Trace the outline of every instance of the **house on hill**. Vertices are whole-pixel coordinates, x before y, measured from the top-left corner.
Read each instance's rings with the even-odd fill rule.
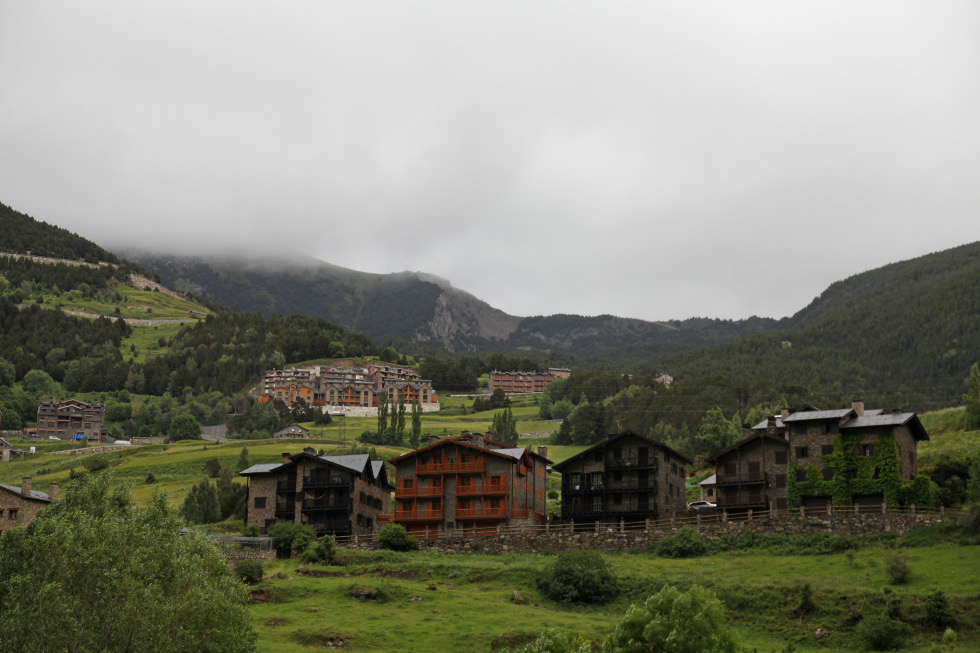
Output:
[[[769,418],[752,427],[753,434],[713,456],[717,474],[718,507],[731,510],[805,508],[822,509],[828,506],[877,508],[884,504],[922,503],[915,481],[918,473],[917,442],[930,439],[915,413],[864,408],[863,402],[857,401],[849,408],[822,411],[810,405],[804,410]]]
[[[386,516],[383,520],[402,524],[411,533],[422,536],[426,532],[465,530],[545,521],[548,466],[545,447],[536,453],[530,449],[505,445],[480,434],[465,433],[444,440],[433,436],[427,446],[389,460],[396,470],[395,511],[393,516]]]
[[[312,436],[309,430],[295,423],[294,423],[274,433],[273,434],[273,438],[278,438],[282,439],[289,438],[310,438]]]
[[[562,519],[583,522],[656,519],[684,512],[686,508],[685,466],[692,464],[692,460],[657,441],[625,430],[554,466],[555,470],[562,473]]]
[[[291,455],[285,452],[280,463],[254,465],[238,473],[248,480],[246,525],[258,525],[264,534],[269,525],[281,522],[296,522],[310,525],[321,535],[365,535],[374,532],[380,514],[389,514],[391,486],[383,461],[371,461],[367,454],[331,456],[320,456],[311,447],[301,453]]]
[[[32,479],[24,476],[20,487],[0,483],[0,533],[11,528],[19,526],[27,526],[39,512],[53,501],[58,498],[59,486],[53,483],[49,485],[49,494],[32,489]]]
[[[77,399],[68,399],[60,402],[53,400],[40,403],[37,415],[37,436],[47,439],[53,436],[61,440],[84,439],[91,441],[100,441],[103,433],[106,409],[105,404],[85,402]]]

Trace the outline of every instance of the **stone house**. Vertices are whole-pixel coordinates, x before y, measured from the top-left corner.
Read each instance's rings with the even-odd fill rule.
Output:
[[[273,434],[273,438],[310,438],[312,436],[309,430],[295,423],[294,423],[274,433]]]
[[[39,512],[53,501],[58,498],[59,486],[53,483],[49,485],[49,494],[32,489],[32,479],[24,476],[20,487],[0,483],[0,533],[11,528],[19,526],[27,526]]]
[[[692,460],[657,441],[626,430],[614,435],[555,466],[555,470],[562,473],[562,520],[580,522],[658,519],[686,511],[685,466],[692,464]]]
[[[318,535],[365,535],[374,532],[379,515],[390,513],[390,495],[392,488],[383,461],[371,461],[367,454],[332,456],[320,456],[311,448],[306,448],[302,453],[291,455],[285,452],[280,463],[254,465],[239,473],[248,479],[246,525],[258,525],[263,533],[273,523],[290,522],[308,524],[316,530]]]
[[[411,533],[421,535],[427,532],[463,530],[546,521],[548,461],[545,450],[537,453],[528,448],[511,447],[479,434],[464,433],[455,437],[444,439],[433,437],[428,445],[390,460],[396,471],[395,513],[383,519],[401,524]]]
[[[717,502],[716,486],[717,474],[713,474],[706,478],[699,483],[700,497],[700,501],[707,501],[713,503]]]
[[[849,408],[822,411],[812,407],[761,422],[752,428],[755,434],[716,454],[713,460],[718,470],[718,507],[730,509],[784,509],[864,506],[873,507],[922,502],[915,481],[918,471],[916,443],[929,437],[915,413],[864,408],[863,402],[857,401]]]

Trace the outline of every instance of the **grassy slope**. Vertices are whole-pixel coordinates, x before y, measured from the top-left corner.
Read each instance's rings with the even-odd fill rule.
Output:
[[[407,554],[347,552],[346,577],[312,578],[296,574],[297,561],[276,561],[267,567],[263,588],[272,601],[253,605],[260,651],[304,652],[330,636],[343,636],[352,650],[364,651],[490,650],[494,644],[551,628],[567,629],[597,640],[607,634],[632,602],[639,602],[668,583],[684,587],[697,583],[710,587],[726,602],[732,622],[752,651],[779,651],[792,640],[800,651],[855,650],[850,615],[879,613],[884,607],[883,548],[858,551],[850,561],[846,555],[776,557],[759,554],[727,554],[687,560],[666,560],[647,554],[607,554],[624,589],[616,602],[602,607],[567,607],[549,601],[534,586],[535,573],[551,560],[543,554],[503,555],[416,553]],[[938,587],[950,595],[959,618],[960,650],[976,650],[980,643],[978,630],[980,579],[973,571],[980,562],[980,546],[911,548],[912,583],[892,590],[912,613],[919,599]],[[818,611],[800,624],[793,609],[802,582],[811,583]],[[351,587],[388,591],[393,596],[387,603],[361,602],[349,596]],[[818,647],[811,635],[821,625],[834,633]],[[935,636],[920,634],[906,651],[926,646]],[[510,600],[514,589],[530,604],[519,605]],[[423,602],[411,602],[411,596],[423,597]]]
[[[931,439],[918,445],[918,456],[920,467],[935,464],[941,456],[949,456],[955,459],[963,459],[976,456],[980,451],[980,430],[970,430],[965,427],[965,408],[959,407],[922,414],[920,419]]]

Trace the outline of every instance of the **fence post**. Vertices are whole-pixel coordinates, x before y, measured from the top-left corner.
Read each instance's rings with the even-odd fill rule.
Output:
[[[827,505],[827,513],[828,515],[832,515],[833,514],[833,510],[832,506],[833,506],[832,502],[829,502]]]
[[[619,527],[620,533],[624,533],[625,531],[624,520],[621,518]]]
[[[945,517],[945,507],[946,506],[942,505],[940,507],[940,517],[944,519]]]
[[[549,518],[546,522],[546,533],[549,534],[550,534],[550,520]]]
[[[887,514],[887,506],[885,501],[883,501],[882,506],[882,514]]]
[[[858,505],[854,505],[853,508],[854,514],[857,515],[859,514],[859,507]]]
[[[722,514],[722,522],[727,524],[728,520],[727,513],[727,509],[723,509]]]
[[[799,510],[800,516],[801,517],[805,517],[805,510],[804,506],[801,505]]]
[[[599,532],[599,522],[597,519],[594,523],[594,530],[595,534],[598,534]]]
[[[570,519],[569,524],[569,532],[570,534],[574,534],[574,519]]]
[[[697,525],[699,529],[701,525],[701,515],[700,511],[696,511],[696,525]]]
[[[916,515],[916,506],[915,504],[911,504],[910,509],[911,507],[911,514],[914,518]]]
[[[647,517],[645,520],[645,531],[649,532],[650,528],[650,519]]]
[[[473,536],[476,537],[477,535],[477,526],[476,522],[474,522],[473,527]]]
[[[428,540],[430,536],[429,526],[427,525],[426,524],[425,531],[425,539]]]
[[[354,534],[353,540],[354,538],[354,543],[355,547],[357,547],[359,543],[359,536],[358,534]]]

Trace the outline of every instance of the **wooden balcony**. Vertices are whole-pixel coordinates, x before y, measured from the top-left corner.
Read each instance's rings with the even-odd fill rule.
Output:
[[[316,488],[339,487],[349,487],[353,484],[350,479],[342,477],[326,477],[315,476],[311,477],[304,477],[303,488]]]
[[[457,508],[455,512],[456,519],[499,519],[508,517],[508,511],[506,506],[502,506],[497,508],[488,507],[474,508]]]
[[[377,516],[377,524],[390,523],[393,521],[393,516],[390,514],[380,514],[380,512]]]
[[[438,521],[443,519],[443,510],[431,510],[395,511],[393,520],[397,522],[404,521]]]
[[[304,499],[302,503],[302,511],[308,511],[348,510],[354,505],[351,499],[347,498],[345,499]]]
[[[750,484],[763,483],[767,480],[764,472],[760,471],[758,472],[747,472],[739,474],[718,474],[716,478],[716,486],[729,485]]]
[[[430,486],[424,487],[396,487],[395,499],[410,498],[440,497],[444,495],[444,486],[438,486],[434,487]]]
[[[469,484],[467,485],[457,485],[456,490],[456,496],[500,495],[507,495],[507,487],[503,484]]]
[[[605,462],[605,467],[607,470],[616,469],[626,469],[649,468],[653,468],[657,466],[656,457],[640,458],[636,456],[626,456],[621,458],[606,457]]]
[[[427,463],[417,463],[416,474],[420,475],[425,474],[466,473],[478,473],[484,471],[484,463],[483,458],[467,462],[451,461],[435,461]]]

